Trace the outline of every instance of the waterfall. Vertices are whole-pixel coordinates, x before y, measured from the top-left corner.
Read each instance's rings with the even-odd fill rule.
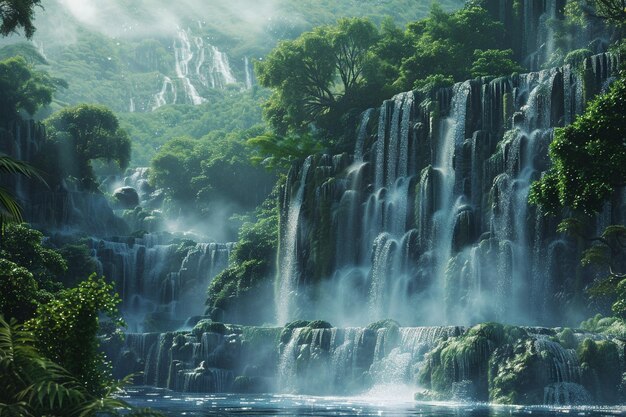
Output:
[[[203,97],[200,96],[190,79],[189,65],[194,56],[187,31],[180,29],[177,32],[177,40],[174,44],[175,60],[175,69],[177,77],[182,83],[186,96],[190,103],[194,105],[199,105],[206,101]]]
[[[246,55],[244,58],[245,80],[245,85],[247,90],[251,90],[254,84],[254,70],[250,61],[248,57]]]
[[[186,249],[186,255],[180,260],[180,247],[176,244],[169,243],[149,234],[141,238],[130,238],[125,241],[112,241],[92,239],[90,245],[93,256],[99,266],[99,273],[114,279],[123,302],[121,308],[131,330],[139,330],[146,315],[152,313],[166,313],[170,321],[181,324],[187,316],[201,315],[204,309],[203,305],[206,289],[213,278],[228,266],[228,260],[234,244],[200,243]]]
[[[359,125],[359,129],[357,135],[354,157],[355,162],[359,162],[363,161],[363,154],[365,139],[367,132],[367,126],[369,122],[373,109],[367,109],[361,116],[361,120]]]
[[[222,89],[229,84],[236,84],[236,79],[231,70],[227,55],[219,50],[216,46],[210,45],[209,50],[212,60],[208,70],[211,81],[211,86],[214,88],[218,88]]]
[[[297,265],[298,241],[298,227],[300,219],[300,213],[308,172],[311,165],[311,159],[310,157],[305,160],[303,165],[298,188],[293,199],[287,198],[288,204],[287,215],[285,223],[285,233],[284,247],[281,246],[282,260],[279,270],[279,283],[276,301],[278,323],[283,324],[287,323],[291,319],[293,312],[293,304],[297,287],[297,275],[298,269]]]
[[[168,103],[167,98],[168,91],[172,98],[171,103],[175,103],[177,100],[177,91],[175,86],[170,78],[166,76],[164,76],[161,90],[154,97],[154,104],[152,107],[153,111],[164,105]]]
[[[306,304],[298,301],[299,317],[324,315],[328,320],[350,326],[363,325],[369,320],[391,318],[408,325],[443,324],[469,324],[492,320],[524,324],[555,323],[567,318],[565,306],[556,299],[568,289],[567,280],[576,273],[578,250],[570,238],[559,237],[537,209],[527,203],[531,183],[549,168],[548,147],[553,138],[553,130],[582,111],[594,91],[598,93],[617,70],[618,59],[609,55],[598,55],[585,60],[583,73],[565,67],[496,79],[483,78],[459,83],[424,96],[413,92],[399,94],[375,109],[364,112],[355,131],[354,161],[338,167],[330,156],[315,157],[315,175],[302,174],[310,163],[292,169],[283,195],[292,197],[282,210],[279,264],[284,272],[277,283],[279,311],[306,293]],[[369,128],[378,133],[374,141],[367,140],[368,123],[377,114],[377,125]],[[319,249],[320,238],[332,250],[333,257]],[[349,305],[359,314],[348,314],[342,303]],[[304,190],[316,199],[300,199]],[[311,271],[325,271],[323,276],[311,277]]]

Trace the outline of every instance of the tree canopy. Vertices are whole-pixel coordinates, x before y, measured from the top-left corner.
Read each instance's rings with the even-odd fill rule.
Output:
[[[265,107],[265,116],[278,133],[284,135],[290,130],[301,132],[307,131],[310,124],[328,131],[335,131],[340,119],[351,108],[364,109],[381,101],[380,92],[384,84],[375,71],[379,59],[370,51],[380,39],[380,32],[368,19],[351,18],[340,19],[335,26],[322,26],[303,34],[295,40],[282,42],[262,61],[258,62],[256,67],[260,84],[275,90]]]
[[[20,29],[23,29],[26,37],[31,38],[35,31],[35,28],[33,24],[35,8],[37,6],[41,7],[41,0],[0,0],[0,33],[3,37],[16,32]]]
[[[274,177],[263,169],[250,165],[251,149],[246,146],[246,140],[259,134],[261,130],[258,128],[245,131],[236,131],[229,134],[222,132],[215,132],[198,139],[186,137],[172,139],[163,145],[151,163],[151,180],[156,186],[165,190],[168,196],[190,208],[189,204],[202,212],[213,210],[216,204],[231,203],[245,210],[252,209],[264,199],[271,189]]]
[[[100,159],[117,162],[121,168],[127,168],[130,158],[130,140],[126,131],[120,128],[118,120],[114,113],[104,106],[85,104],[66,108],[54,114],[45,121],[48,132],[48,140],[55,145],[60,166],[54,171],[60,171],[62,177],[70,176],[75,178],[87,189],[95,187],[91,160]]]
[[[67,86],[63,81],[51,77],[45,72],[34,69],[22,56],[17,56],[1,61],[0,62],[0,122],[3,126],[19,117],[20,111],[24,111],[32,116],[40,107],[50,104],[54,93],[59,86]]]

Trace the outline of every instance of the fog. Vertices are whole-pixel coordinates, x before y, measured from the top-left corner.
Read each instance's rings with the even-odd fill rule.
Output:
[[[205,27],[221,36],[238,40],[243,37],[257,36],[266,30],[268,24],[280,15],[279,0],[263,0],[259,1],[245,0],[213,1],[191,0],[181,0],[174,2],[162,0],[127,1],[115,0],[103,2],[92,0],[48,0],[43,2],[44,9],[36,10],[36,28],[35,40],[70,42],[76,41],[81,27],[91,30],[110,37],[130,39],[150,37],[157,38],[174,35],[178,28],[185,28],[191,25]]]

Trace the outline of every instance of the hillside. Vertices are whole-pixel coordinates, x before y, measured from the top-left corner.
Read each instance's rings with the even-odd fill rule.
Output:
[[[187,0],[175,4],[161,0],[150,0],[140,4],[116,0],[101,8],[95,1],[81,1],[78,8],[73,0],[49,0],[42,2],[46,12],[38,12],[33,44],[44,59],[45,67],[53,76],[67,80],[69,87],[58,92],[52,110],[68,104],[86,103],[100,103],[112,108],[121,118],[125,127],[132,133],[135,154],[133,165],[147,165],[155,149],[171,136],[189,135],[199,138],[213,130],[245,129],[262,121],[258,103],[266,93],[250,92],[254,84],[253,60],[260,59],[282,39],[290,39],[315,26],[331,23],[344,16],[368,17],[379,24],[385,16],[389,16],[399,25],[424,17],[430,8],[430,2],[403,0],[298,1],[274,0],[258,2],[243,0],[208,6],[204,2]],[[0,59],[28,46],[8,44],[22,41],[20,37],[1,40]],[[151,112],[169,104],[202,105],[196,109],[167,110],[153,115],[134,116],[129,113]],[[459,8],[463,0],[444,0],[439,2],[446,9]],[[182,113],[193,116],[172,119],[171,115]],[[179,123],[173,130],[167,126]]]

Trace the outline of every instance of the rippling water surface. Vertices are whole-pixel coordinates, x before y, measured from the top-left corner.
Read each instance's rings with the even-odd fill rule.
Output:
[[[461,403],[419,403],[411,400],[411,391],[396,387],[373,391],[359,397],[321,397],[297,395],[271,394],[252,395],[230,394],[186,394],[151,388],[129,388],[124,399],[137,407],[148,407],[159,410],[169,416],[338,416],[383,416],[406,417],[412,416],[491,417],[508,416],[543,417],[573,416],[588,417],[609,417],[626,415],[626,407],[516,407]]]

